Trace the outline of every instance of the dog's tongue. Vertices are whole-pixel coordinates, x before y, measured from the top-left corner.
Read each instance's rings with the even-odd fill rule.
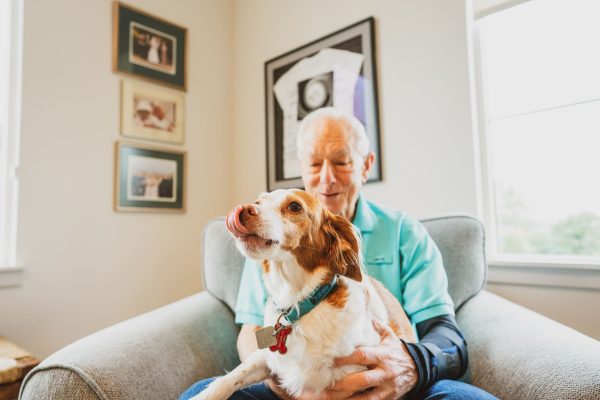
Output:
[[[239,217],[243,210],[243,206],[239,205],[234,208],[234,209],[230,211],[226,218],[226,227],[234,236],[238,237],[242,237],[249,236],[252,234],[240,221]]]

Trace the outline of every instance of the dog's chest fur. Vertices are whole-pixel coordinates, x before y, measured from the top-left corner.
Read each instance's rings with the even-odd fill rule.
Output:
[[[297,396],[301,393],[302,389],[321,390],[331,386],[337,380],[349,373],[366,369],[359,366],[332,367],[334,358],[349,355],[358,346],[371,346],[379,344],[380,340],[379,334],[373,329],[372,318],[387,322],[387,314],[383,304],[367,278],[360,283],[344,277],[339,277],[348,292],[346,303],[343,308],[335,308],[326,301],[322,301],[311,311],[297,321],[286,341],[287,353],[281,354],[265,349],[267,365],[271,371],[279,377],[281,386],[288,390],[290,394]],[[280,313],[269,299],[265,309],[265,325],[274,325]]]

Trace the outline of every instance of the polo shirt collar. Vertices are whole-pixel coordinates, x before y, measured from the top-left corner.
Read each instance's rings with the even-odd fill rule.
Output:
[[[367,232],[371,232],[373,229],[375,218],[375,216],[368,203],[364,198],[362,194],[359,194],[359,197],[357,201],[354,219],[352,222],[362,233]]]

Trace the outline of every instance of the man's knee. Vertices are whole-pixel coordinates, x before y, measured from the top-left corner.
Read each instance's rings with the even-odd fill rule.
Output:
[[[230,397],[230,400],[279,400],[279,399],[264,382],[260,382],[237,391]],[[179,400],[187,400],[195,396],[200,393],[208,387],[210,383],[211,383],[218,378],[209,378],[198,382],[190,387],[180,396]]]
[[[497,400],[497,398],[481,389],[471,385],[462,382],[451,380],[440,380],[424,391],[422,396],[418,396],[424,400],[452,400],[456,399],[469,400],[473,399],[488,400]]]

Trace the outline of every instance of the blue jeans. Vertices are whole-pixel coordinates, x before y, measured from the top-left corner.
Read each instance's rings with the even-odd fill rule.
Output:
[[[494,396],[474,386],[457,381],[449,380],[442,380],[437,382],[415,398],[426,400],[441,400],[454,399],[469,400],[473,399],[490,400],[498,400]],[[280,400],[264,383],[256,383],[234,393],[230,398],[232,400]],[[205,389],[215,378],[210,378],[198,382],[189,388],[180,396],[179,400],[186,400],[196,395]]]

